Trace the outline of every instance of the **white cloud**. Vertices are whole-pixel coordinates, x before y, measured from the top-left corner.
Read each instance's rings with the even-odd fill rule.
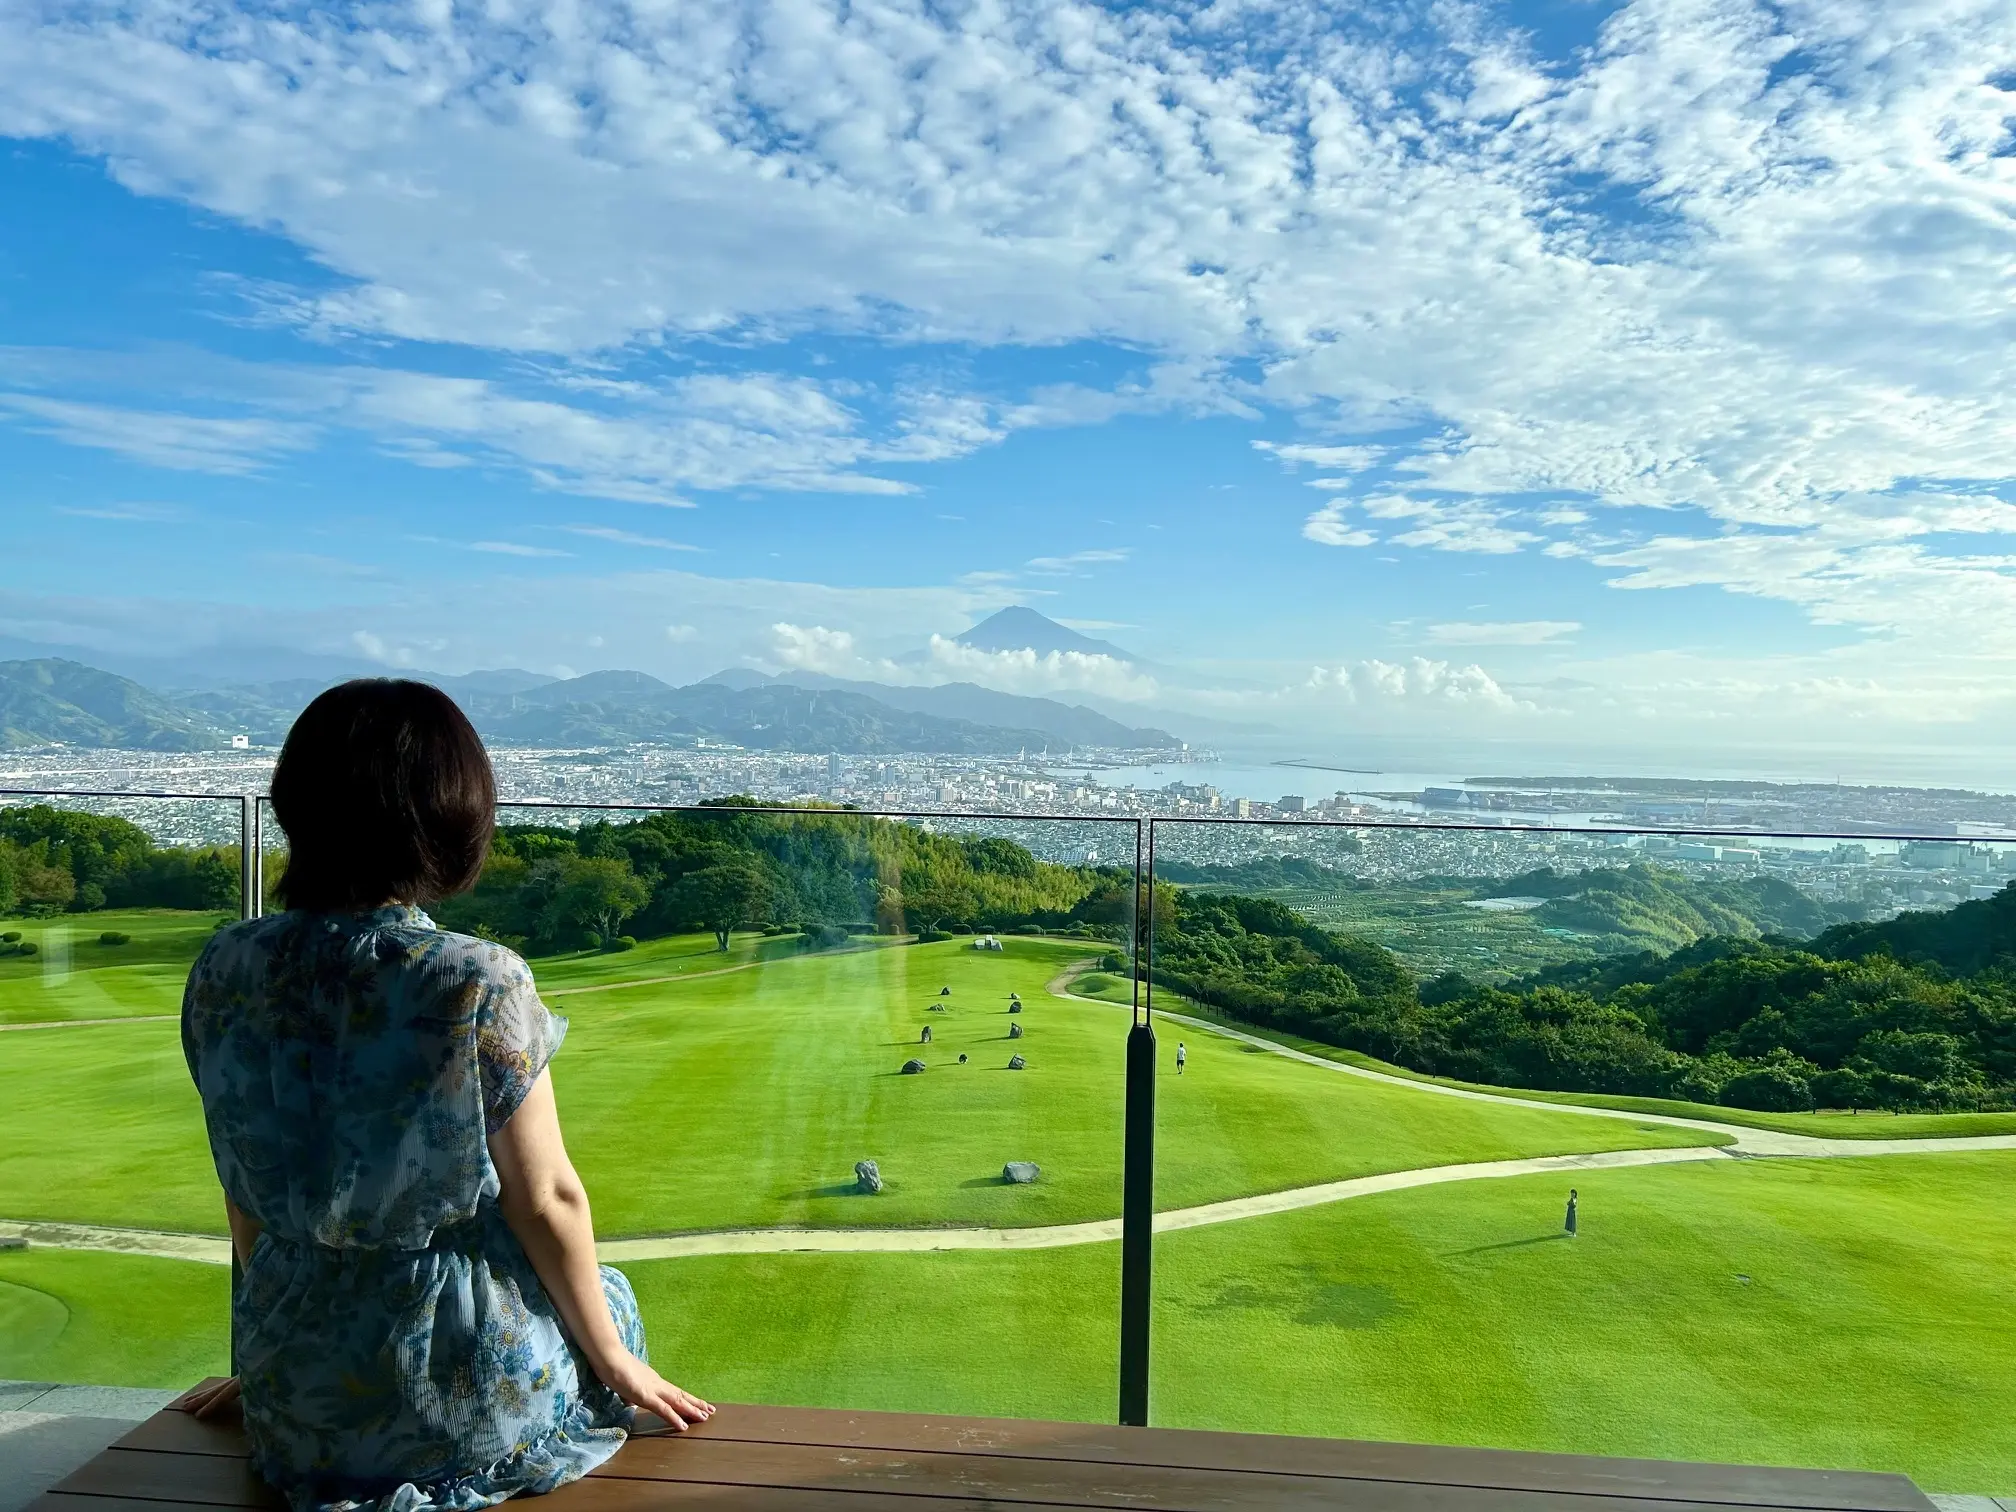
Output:
[[[700,550],[693,545],[610,527],[572,525],[560,527],[570,533],[611,543],[650,549],[688,552]]]
[[[1516,622],[1452,622],[1431,624],[1427,629],[1427,639],[1432,645],[1497,645],[1528,646],[1556,644],[1571,638],[1583,628],[1578,621],[1520,621]]]
[[[689,624],[670,624],[665,627],[664,634],[667,641],[674,643],[686,643],[698,639],[700,633],[696,627]]]
[[[1061,556],[1044,556],[1031,559],[1025,564],[1028,570],[1045,575],[1080,575],[1079,569],[1089,566],[1113,564],[1126,561],[1131,553],[1126,549],[1089,549]]]
[[[1370,531],[1348,524],[1345,519],[1346,501],[1335,501],[1308,515],[1301,532],[1305,538],[1323,545],[1342,547],[1360,547],[1375,544],[1379,538]]]
[[[2009,0],[1624,0],[1574,55],[1544,58],[1512,18],[1472,4],[1421,6],[1402,27],[1346,7],[1112,8],[1082,2],[974,7],[676,0],[660,6],[238,9],[185,0],[0,12],[0,131],[77,143],[130,185],[288,236],[330,274],[330,287],[271,291],[264,311],[337,343],[356,333],[573,359],[725,335],[744,348],[809,329],[888,342],[1112,343],[1151,365],[1101,392],[1062,384],[1017,406],[937,390],[860,397],[794,373],[571,389],[408,374],[358,379],[335,409],[198,418],[32,393],[5,402],[22,423],[164,466],[245,472],[311,443],[317,425],[357,425],[424,464],[503,459],[562,490],[664,503],[713,487],[902,490],[892,465],[963,454],[1014,427],[1161,406],[1294,411],[1321,440],[1268,447],[1283,463],[1347,473],[1378,462],[1409,481],[1383,498],[1317,511],[1302,529],[1319,543],[1370,542],[1347,508],[1421,549],[1595,559],[1634,589],[1699,584],[1784,600],[1816,620],[1933,642],[2016,639],[2007,563],[1924,539],[2006,529],[2000,504],[1882,506],[1923,487],[2016,479],[2016,348],[2007,291],[2016,242],[2008,136],[2016,27]],[[1668,511],[1655,537],[1547,540],[1535,531],[1592,529],[1619,507]]]
[[[947,680],[970,680],[1006,692],[1041,695],[1069,692],[1088,693],[1137,702],[1157,696],[1157,680],[1130,663],[1105,655],[1069,651],[1038,653],[1030,648],[1002,651],[981,650],[934,633],[929,641],[929,670]]]
[[[1464,706],[1496,712],[1529,711],[1533,706],[1511,696],[1489,673],[1475,663],[1461,666],[1445,661],[1416,657],[1402,663],[1371,659],[1336,666],[1312,668],[1307,687],[1320,695],[1340,696],[1348,704],[1414,704]]]
[[[524,558],[564,558],[572,554],[555,549],[538,547],[515,542],[496,540],[480,540],[469,543],[469,549],[476,552]]]
[[[1388,453],[1388,447],[1368,445],[1328,445],[1286,444],[1255,440],[1252,444],[1254,448],[1272,455],[1287,464],[1304,463],[1348,473],[1363,471],[1378,464]],[[1318,480],[1319,486],[1329,486],[1328,480]],[[1335,486],[1346,486],[1339,479]]]
[[[318,437],[312,427],[267,419],[200,416],[65,400],[24,393],[0,393],[0,410],[10,411],[32,429],[72,445],[116,452],[132,460],[170,469],[232,475],[257,473],[282,455],[312,446]]]

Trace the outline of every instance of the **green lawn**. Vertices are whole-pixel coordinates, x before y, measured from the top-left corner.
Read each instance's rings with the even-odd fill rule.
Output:
[[[99,912],[34,919],[0,919],[0,931],[19,931],[39,948],[35,956],[0,955],[0,1024],[178,1013],[189,967],[223,915],[169,910],[108,910]],[[131,942],[115,946],[98,943],[101,932],[128,933]]]
[[[746,1225],[1030,1225],[1118,1214],[1125,1015],[1049,996],[1043,984],[1086,953],[1081,944],[1017,938],[1002,953],[965,951],[953,943],[794,956],[752,969],[626,989],[552,994],[573,1025],[553,1072],[571,1148],[595,1199],[599,1230],[607,1236]],[[1164,1035],[1157,1202],[1166,1208],[1416,1165],[1704,1141],[1691,1131],[1429,1098],[1294,1063],[1214,1036],[1196,1036],[1186,1077],[1172,1076],[1173,1037]],[[0,1215],[219,1232],[222,1212],[174,1023],[137,1023],[6,1035],[10,1095],[0,1106]],[[875,1199],[853,1195],[853,1164],[873,1156],[889,1184]],[[1035,1186],[1005,1187],[998,1172],[1012,1158],[1038,1161],[1045,1178]],[[944,1012],[927,1011],[942,984],[955,987]],[[921,1077],[898,1074],[912,1054],[931,1066]],[[1028,1011],[1006,1013],[1009,991],[1019,991]],[[1005,1069],[1019,1051],[1029,1068]],[[936,1042],[917,1043],[926,1022]]]
[[[228,1268],[150,1257],[38,1249],[0,1253],[0,1379],[178,1388],[228,1371]]]
[[[2006,1319],[2007,1256],[2016,1248],[2016,1214],[2006,1199],[2016,1155],[2000,1153],[1841,1161],[1747,1161],[1577,1174],[1584,1223],[1576,1241],[1558,1235],[1567,1179],[1552,1175],[1418,1189],[1166,1236],[1156,1246],[1154,1419],[1162,1424],[1615,1454],[1905,1471],[1930,1490],[2016,1492],[2016,1329]],[[719,1400],[1110,1420],[1114,1408],[1118,1245],[1012,1254],[773,1255],[630,1264],[660,1369]],[[140,1258],[32,1252],[0,1256],[0,1376],[178,1386],[220,1367],[224,1269]]]
[[[1167,1236],[1157,1242],[1153,1419],[1161,1424],[1628,1455],[1906,1471],[1931,1490],[2016,1491],[2016,1329],[2007,1321],[2006,1276],[2016,1221],[2006,1197],[2016,1155],[1998,1153],[1816,1162],[1734,1162],[1581,1174],[1582,1237],[1559,1235],[1568,1180],[1556,1175],[1425,1188]],[[774,1256],[631,1264],[661,1367],[698,1389],[726,1399],[1101,1419],[1114,1411],[1118,1248],[1104,1245],[1022,1255]]]

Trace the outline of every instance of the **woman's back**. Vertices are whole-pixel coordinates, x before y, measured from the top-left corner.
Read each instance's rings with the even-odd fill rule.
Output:
[[[511,1490],[542,1490],[577,1476],[614,1453],[627,1412],[579,1368],[538,1279],[495,1205],[500,1185],[485,1141],[516,1112],[565,1032],[539,1000],[524,962],[495,943],[442,932],[417,908],[396,906],[357,912],[292,912],[222,930],[201,956],[185,996],[182,1034],[226,1196],[262,1229],[234,1303],[234,1334],[249,1434],[263,1471],[304,1507],[386,1496],[389,1506],[480,1506]],[[635,1318],[628,1293],[610,1305]]]

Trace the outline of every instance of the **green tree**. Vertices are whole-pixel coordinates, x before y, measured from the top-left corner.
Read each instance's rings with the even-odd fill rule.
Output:
[[[592,931],[605,941],[616,938],[623,922],[647,903],[650,895],[647,886],[632,873],[626,861],[607,856],[569,859],[560,863],[558,885],[546,906],[547,933],[557,937],[564,933]]]
[[[753,863],[737,861],[714,865],[685,875],[675,886],[670,905],[675,917],[714,933],[719,950],[728,951],[732,930],[759,926],[769,921],[777,892],[768,876]]]

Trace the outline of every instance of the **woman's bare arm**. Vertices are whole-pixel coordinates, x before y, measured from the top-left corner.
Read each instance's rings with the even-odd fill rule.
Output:
[[[262,1230],[262,1224],[244,1213],[226,1196],[225,1203],[228,1223],[235,1255],[241,1267],[249,1266],[254,1245]]]
[[[588,1196],[565,1150],[549,1073],[542,1073],[510,1120],[488,1142],[500,1182],[499,1210],[523,1248],[572,1337],[599,1379],[629,1404],[653,1412],[676,1430],[712,1416],[712,1405],[665,1381],[625,1347],[605,1300],[596,1258]]]

